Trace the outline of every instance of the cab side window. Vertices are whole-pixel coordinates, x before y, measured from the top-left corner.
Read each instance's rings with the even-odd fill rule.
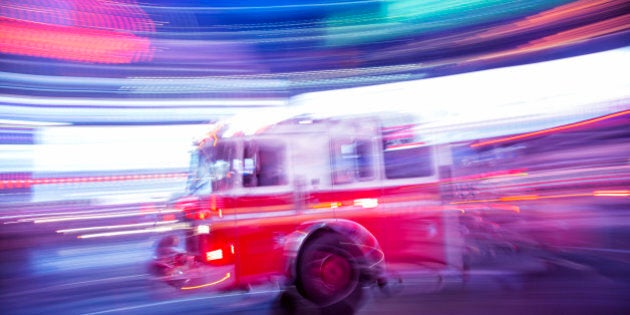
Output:
[[[413,131],[413,125],[402,125],[383,128],[382,132],[383,140],[383,158],[385,173],[385,177],[389,179],[412,178],[432,176],[434,173],[432,152],[431,147],[422,142],[419,138]]]
[[[245,143],[243,154],[243,176],[242,181],[244,187],[254,187],[284,185],[287,183],[286,178],[286,148],[283,142],[276,141],[250,141]]]

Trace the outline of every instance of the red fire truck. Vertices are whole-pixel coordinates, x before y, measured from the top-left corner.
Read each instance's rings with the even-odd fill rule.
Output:
[[[627,154],[630,142],[627,80],[614,76],[616,64],[604,56],[588,76],[574,74],[570,85],[555,77],[571,73],[572,67],[556,69],[541,77],[541,68],[532,69],[536,75],[513,68],[508,72],[520,81],[496,97],[487,82],[494,82],[483,73],[457,78],[435,79],[366,90],[335,91],[300,100],[313,107],[292,106],[286,109],[236,117],[213,125],[212,130],[195,144],[192,154],[190,176],[185,194],[172,202],[186,224],[183,237],[167,236],[159,244],[154,266],[161,279],[184,291],[197,290],[223,291],[273,283],[291,287],[316,305],[327,306],[355,302],[363,287],[371,285],[385,286],[389,279],[409,279],[413,275],[461,276],[474,261],[471,257],[493,256],[500,251],[526,251],[544,258],[549,253],[559,254],[555,264],[569,258],[586,263],[594,257],[629,265],[627,221],[630,174]],[[459,95],[445,94],[444,85],[450,89],[454,84],[476,100],[465,112],[451,120],[383,110],[382,106],[417,108],[421,99],[440,115],[468,100]],[[353,111],[351,103],[361,104],[362,113],[332,113],[336,110]],[[487,102],[491,110],[480,111]],[[626,56],[626,50],[613,52]]]
[[[159,246],[157,264],[165,280],[183,290],[206,289],[224,290],[242,288],[275,281],[295,285],[299,293],[317,305],[326,306],[353,300],[365,284],[384,285],[389,277],[413,272],[443,274],[462,271],[463,243],[458,227],[459,209],[445,203],[440,173],[446,165],[441,164],[439,147],[430,145],[416,132],[417,122],[409,114],[383,113],[325,117],[314,115],[274,116],[276,121],[263,124],[258,128],[248,124],[238,127],[243,120],[217,124],[212,131],[197,143],[192,155],[192,167],[186,195],[173,202],[190,225],[184,238],[185,252],[178,252],[171,248],[176,242],[174,237],[166,237]]]
[[[273,283],[294,286],[303,297],[320,306],[355,303],[363,287],[371,284],[384,286],[389,279],[404,279],[420,275],[437,275],[436,279],[464,274],[472,254],[500,249],[517,250],[518,246],[536,246],[564,250],[584,245],[599,246],[602,233],[611,233],[610,227],[582,222],[593,218],[594,204],[627,203],[629,175],[626,156],[614,152],[628,152],[627,124],[630,114],[627,110],[574,123],[506,136],[441,143],[435,136],[444,132],[422,124],[412,115],[396,112],[328,116],[309,114],[273,115],[267,123],[259,115],[257,125],[240,117],[217,125],[195,145],[186,194],[172,202],[188,225],[181,240],[184,250],[176,251],[177,239],[173,236],[163,238],[154,264],[162,279],[182,290],[206,290],[223,291]],[[616,219],[598,212],[597,222]],[[590,135],[590,141],[583,141],[585,133]]]

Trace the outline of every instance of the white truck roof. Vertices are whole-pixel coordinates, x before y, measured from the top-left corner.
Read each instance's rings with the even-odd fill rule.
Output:
[[[500,136],[528,132],[576,122],[612,113],[630,109],[630,50],[630,46],[586,55],[531,64],[473,72],[441,77],[345,89],[306,93],[291,98],[286,107],[258,110],[236,115],[223,122],[230,126],[225,135],[238,133],[251,134],[264,127],[299,116],[321,119],[342,116],[386,112],[399,112],[417,117],[419,130],[432,136],[429,142],[442,143]]]

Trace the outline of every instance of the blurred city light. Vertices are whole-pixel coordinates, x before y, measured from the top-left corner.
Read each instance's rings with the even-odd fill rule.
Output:
[[[303,1],[95,0],[10,0],[0,3],[0,284],[0,309],[3,314],[77,313],[84,314],[232,314],[339,314],[428,313],[499,314],[532,313],[630,314],[626,293],[630,285],[630,198],[630,26],[626,0],[603,0]]]

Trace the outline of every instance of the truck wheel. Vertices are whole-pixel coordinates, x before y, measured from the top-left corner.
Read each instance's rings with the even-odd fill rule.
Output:
[[[347,241],[340,235],[330,232],[324,232],[307,241],[298,259],[296,286],[301,295],[320,307],[332,308],[345,307],[354,308],[359,301],[362,291],[360,283],[360,273],[357,261],[359,257],[352,253],[353,245]]]

